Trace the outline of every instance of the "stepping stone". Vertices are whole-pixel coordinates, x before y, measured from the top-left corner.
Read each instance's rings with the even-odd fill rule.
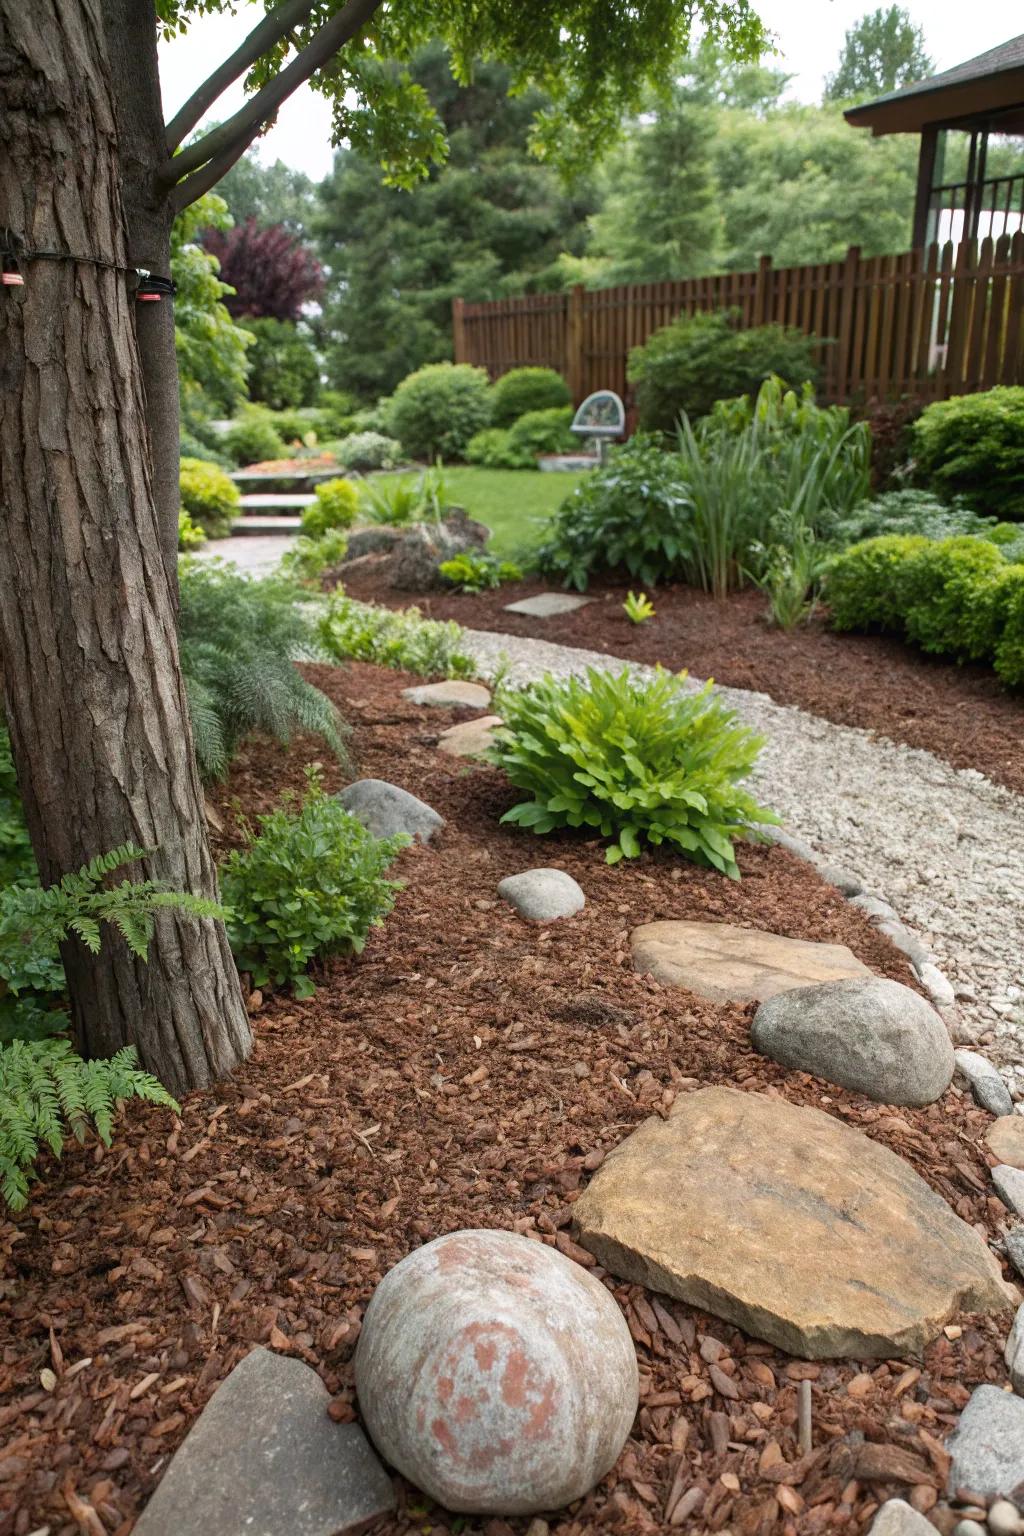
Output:
[[[591,598],[562,592],[539,594],[505,605],[505,611],[540,618],[552,617],[572,612],[593,601]]]
[[[579,1240],[612,1274],[679,1298],[801,1358],[892,1358],[919,1353],[949,1319],[960,1311],[1000,1312],[1015,1301],[994,1257],[976,1233],[897,1154],[822,1111],[722,1086],[681,1094],[667,1120],[650,1118],[610,1154],[572,1210]]]
[[[760,1004],[751,1029],[752,1044],[761,1054],[785,1066],[811,1074],[880,1102],[896,1105],[927,1105],[937,1100],[948,1087],[954,1071],[954,1051],[943,1019],[921,996],[902,984],[883,977],[832,981],[786,991]]]
[[[999,1196],[1011,1211],[1018,1216],[1024,1217],[1024,1170],[1000,1164],[991,1170],[992,1179]]]
[[[504,878],[497,887],[499,896],[509,902],[526,919],[545,922],[573,915],[585,906],[585,895],[578,883],[564,871],[553,868],[537,868]]]
[[[440,750],[452,756],[463,758],[481,758],[492,744],[495,728],[502,723],[501,717],[494,715],[486,715],[452,725],[440,734],[437,744]]]
[[[1013,1114],[1013,1101],[1008,1088],[998,1071],[988,1059],[974,1051],[960,1049],[955,1052],[955,1068],[967,1079],[976,1102],[996,1116],[1007,1116]]]
[[[1004,1358],[1014,1390],[1020,1395],[1024,1396],[1024,1304],[1018,1310],[1004,1350]]]
[[[464,707],[484,709],[490,704],[491,697],[489,689],[477,683],[458,680],[445,680],[434,683],[414,686],[402,691],[402,697],[417,705],[443,707]]]
[[[337,795],[343,806],[353,815],[376,837],[383,838],[403,833],[424,843],[429,842],[436,832],[445,825],[444,819],[426,803],[402,788],[377,779],[363,779],[348,786]]]
[[[868,1536],[935,1536],[936,1528],[924,1516],[903,1500],[899,1499],[890,1499],[881,1506],[870,1528]],[[981,1536],[980,1526],[977,1535]]]
[[[137,1536],[320,1536],[357,1532],[395,1507],[392,1482],[358,1425],[333,1423],[326,1410],[331,1397],[316,1372],[299,1361],[255,1347],[217,1389],[172,1460],[134,1530]]]
[[[684,987],[717,1003],[763,1001],[785,991],[814,983],[853,977],[871,977],[871,971],[844,945],[815,943],[728,924],[687,921],[659,921],[633,929],[630,939],[634,968],[666,984]]]
[[[1024,1115],[1011,1114],[998,1117],[990,1126],[986,1135],[986,1140],[991,1151],[1001,1163],[1017,1169],[1024,1169]]]
[[[1003,1495],[1017,1501],[1024,1497],[1024,1398],[986,1383],[975,1389],[962,1413],[956,1430],[946,1444],[952,1458],[947,1487],[950,1494],[963,1487],[986,1497]]]

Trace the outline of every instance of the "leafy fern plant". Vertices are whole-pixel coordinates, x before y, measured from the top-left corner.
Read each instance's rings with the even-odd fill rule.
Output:
[[[334,596],[319,625],[319,638],[324,649],[337,661],[359,660],[406,671],[425,677],[470,678],[476,676],[476,664],[464,650],[465,632],[453,621],[442,622],[424,619],[417,608],[394,610],[369,604],[339,594]]]

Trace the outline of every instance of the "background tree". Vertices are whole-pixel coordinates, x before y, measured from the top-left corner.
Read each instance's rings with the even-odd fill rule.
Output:
[[[198,200],[175,220],[171,234],[170,273],[177,286],[174,309],[175,338],[182,416],[185,421],[208,413],[211,406],[229,415],[239,397],[244,397],[248,369],[246,353],[251,343],[250,333],[233,322],[226,303],[232,290],[221,278],[217,258],[197,240],[201,231],[231,226],[225,201],[212,192]]]
[[[320,366],[314,342],[306,327],[268,317],[245,320],[245,329],[252,342],[249,354],[249,395],[252,400],[278,410],[313,405],[319,392]]]
[[[826,80],[825,101],[845,101],[855,98],[870,98],[923,79],[933,72],[933,63],[925,51],[923,32],[903,7],[894,4],[867,14],[847,31],[836,72]]]
[[[233,290],[224,298],[228,309],[234,317],[270,318],[282,321],[298,321],[305,304],[318,296],[322,288],[322,270],[313,252],[292,235],[282,224],[261,228],[253,215],[240,225],[208,228],[203,235],[204,246],[219,262],[221,279]]]
[[[269,165],[264,165],[254,150],[239,159],[217,183],[217,193],[223,199],[234,222],[240,224],[253,217],[260,227],[280,224],[299,239],[308,240],[317,206],[316,182],[279,159]]]

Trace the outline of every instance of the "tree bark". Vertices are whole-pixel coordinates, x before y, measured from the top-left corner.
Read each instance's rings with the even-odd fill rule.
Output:
[[[0,634],[8,724],[33,846],[44,883],[129,839],[150,850],[144,872],[178,889],[215,896],[216,886],[178,656],[172,588],[161,552],[151,481],[134,300],[124,272],[84,262],[25,260],[25,288],[0,288]],[[0,223],[22,234],[31,248],[69,251],[125,267],[127,257],[118,133],[101,0],[0,0]],[[147,963],[136,961],[116,935],[106,933],[99,957],[71,939],[63,952],[76,1034],[85,1054],[104,1055],[133,1042],[143,1063],[175,1093],[205,1085],[237,1066],[251,1048],[251,1033],[222,923],[161,912]]]

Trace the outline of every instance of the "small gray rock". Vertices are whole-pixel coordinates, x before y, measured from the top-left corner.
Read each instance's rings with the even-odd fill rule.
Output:
[[[915,970],[919,979],[930,995],[937,1008],[954,1007],[956,998],[954,988],[940,969],[929,960],[915,964]]]
[[[1001,1199],[1017,1216],[1024,1217],[1024,1170],[1003,1163],[992,1168],[991,1172],[992,1180]]]
[[[357,1424],[335,1424],[326,1413],[330,1397],[318,1375],[302,1362],[256,1347],[238,1364],[213,1395],[172,1460],[135,1528],[136,1536],[186,1536],[203,1531],[215,1536],[334,1536],[359,1531],[395,1506],[390,1478]]]
[[[993,1114],[999,1116],[1013,1114],[1013,1101],[1007,1087],[997,1069],[983,1056],[976,1052],[961,1049],[955,1052],[956,1069],[967,1079],[976,1102]]]
[[[346,787],[338,796],[343,806],[375,836],[382,838],[404,833],[427,844],[444,823],[444,819],[428,805],[404,789],[378,779],[362,779]]]
[[[545,922],[573,915],[585,906],[585,895],[578,883],[564,871],[553,868],[538,868],[507,877],[498,884],[498,895],[514,906],[521,916],[531,920]]]
[[[592,598],[561,592],[557,593],[543,593],[505,605],[505,610],[514,613],[541,618],[556,616],[572,612],[593,601]]]
[[[1024,1280],[1024,1226],[1018,1224],[1008,1231],[1004,1239],[1007,1257],[1019,1276]]]
[[[1024,1304],[1018,1310],[1004,1349],[1004,1358],[1015,1392],[1024,1397]]]
[[[1024,1490],[1024,1399],[990,1384],[975,1388],[962,1414],[957,1429],[946,1445],[952,1459],[947,1490],[953,1495],[958,1488],[967,1488],[986,1497],[1001,1496],[1018,1498]]]
[[[876,925],[882,921],[899,922],[898,915],[893,907],[889,903],[874,895],[863,893],[850,898],[850,904],[858,908]]]
[[[878,1511],[867,1536],[935,1536],[935,1527],[922,1515],[903,1500],[894,1498],[885,1502]]]
[[[947,1089],[953,1073],[953,1049],[941,1017],[916,993],[894,980],[872,977],[836,980],[790,990],[768,999],[757,1010],[751,1032],[755,1049],[781,1064],[819,1077],[887,1104],[923,1105],[933,1102]]]
[[[348,535],[345,561],[346,565],[370,555],[388,552],[400,541],[402,535],[399,529],[381,525],[353,529]]]

